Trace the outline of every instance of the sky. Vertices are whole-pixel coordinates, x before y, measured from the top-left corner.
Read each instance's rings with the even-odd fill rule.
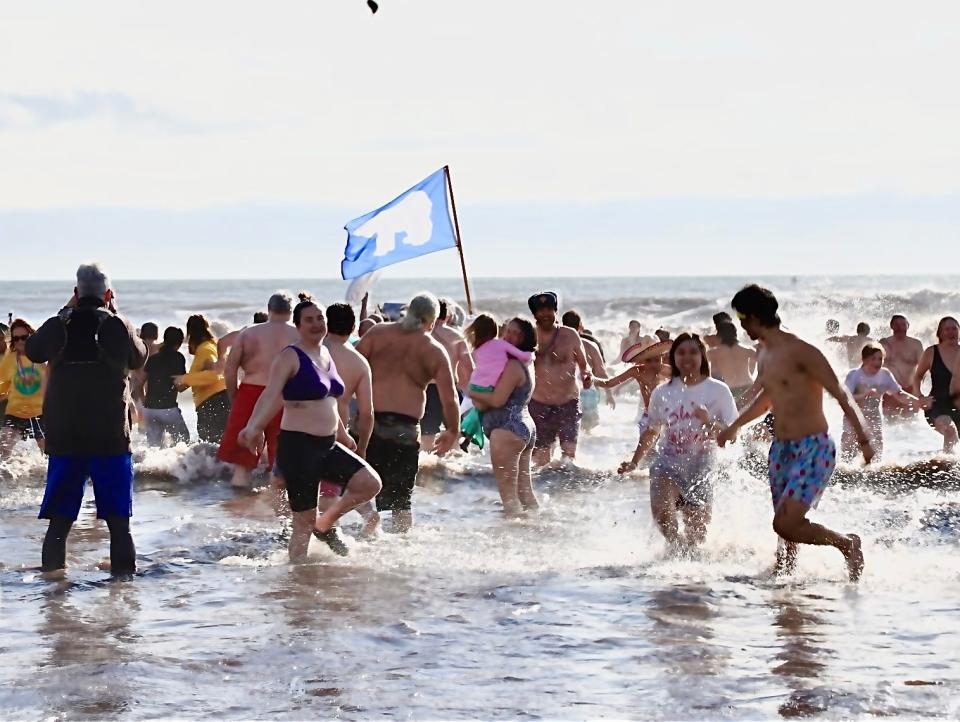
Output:
[[[335,277],[344,251],[344,223],[381,205],[445,164],[451,167],[468,269],[477,276],[702,275],[941,272],[960,263],[960,87],[955,76],[960,63],[960,6],[953,2],[890,3],[636,2],[381,0],[376,16],[359,0],[129,3],[106,0],[93,3],[0,0],[0,193],[0,248],[19,279],[67,279],[80,261],[99,258],[117,278]],[[460,272],[455,250],[388,268],[393,276],[454,276]]]

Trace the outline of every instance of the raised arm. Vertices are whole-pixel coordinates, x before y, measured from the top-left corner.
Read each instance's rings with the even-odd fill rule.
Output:
[[[29,359],[37,364],[47,362],[56,357],[65,344],[66,339],[63,321],[58,316],[49,319],[32,335],[26,340],[25,351]]]
[[[639,381],[640,367],[634,365],[618,375],[610,379],[596,379],[595,382],[598,387],[609,389],[614,388],[622,384],[631,379]]]

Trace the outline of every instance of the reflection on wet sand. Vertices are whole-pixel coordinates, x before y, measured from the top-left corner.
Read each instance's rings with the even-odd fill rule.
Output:
[[[41,606],[42,618],[36,631],[49,646],[48,659],[42,663],[42,680],[37,687],[44,701],[43,709],[54,711],[60,716],[72,718],[82,717],[99,718],[127,713],[135,696],[133,682],[125,667],[135,659],[131,646],[137,638],[130,630],[131,622],[140,610],[139,592],[134,584],[119,582],[108,585],[105,590],[97,590],[89,608],[83,609],[71,600],[70,582],[59,582],[46,591]]]
[[[698,689],[695,710],[717,710],[726,706],[726,696],[715,682],[723,677],[729,658],[728,650],[714,642],[716,634],[714,624],[720,621],[716,601],[710,587],[694,584],[680,584],[651,592],[645,611],[652,623],[647,636],[652,646],[652,660],[664,666],[664,673],[659,676],[667,698],[662,701],[680,715],[680,710],[690,710],[691,701],[690,688]]]
[[[826,672],[828,660],[835,655],[835,651],[825,646],[823,636],[825,621],[796,594],[789,591],[783,591],[774,595],[770,602],[776,611],[774,617],[774,630],[781,647],[773,659],[772,674],[782,677],[792,691],[788,700],[779,707],[779,713],[784,717],[807,716],[825,711],[824,697],[817,688],[817,680]]]

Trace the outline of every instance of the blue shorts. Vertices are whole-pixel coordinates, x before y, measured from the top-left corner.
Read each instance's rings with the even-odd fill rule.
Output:
[[[133,473],[132,454],[104,456],[53,456],[49,457],[45,492],[38,518],[50,519],[55,515],[77,520],[83,499],[85,485],[88,478],[92,480],[97,511],[97,518],[118,517],[132,517]]]

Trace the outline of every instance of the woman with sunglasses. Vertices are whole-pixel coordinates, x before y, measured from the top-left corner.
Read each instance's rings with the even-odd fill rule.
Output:
[[[619,466],[618,473],[623,474],[634,470],[659,437],[655,460],[650,469],[650,496],[652,515],[669,545],[675,550],[702,544],[711,515],[714,477],[717,464],[717,434],[736,420],[737,412],[732,393],[727,385],[711,377],[706,348],[699,336],[683,332],[673,341],[669,354],[671,380],[653,390],[647,412],[640,423],[641,436],[633,457]],[[679,533],[677,510],[682,511],[685,535]]]
[[[40,449],[44,450],[44,435],[42,423],[43,398],[47,379],[47,365],[32,362],[25,353],[26,340],[35,333],[33,327],[23,319],[17,318],[10,325],[10,347],[0,363],[0,396],[6,396],[7,402],[0,437],[0,457],[7,457],[17,440],[34,439]]]

